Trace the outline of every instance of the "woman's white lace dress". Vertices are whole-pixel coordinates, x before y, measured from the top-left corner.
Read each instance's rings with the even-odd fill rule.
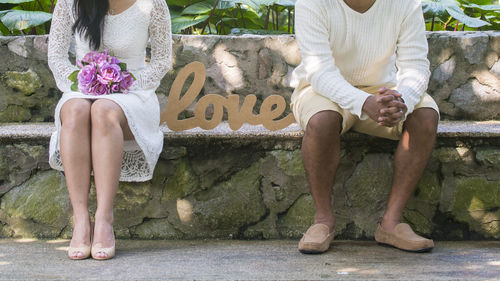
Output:
[[[106,99],[111,100],[118,104],[124,112],[136,141],[125,141],[120,181],[145,181],[152,178],[153,171],[163,146],[163,135],[159,128],[160,118],[159,104],[155,92],[161,80],[171,66],[171,37],[170,16],[165,0],[138,0],[128,9],[118,15],[106,15],[100,50],[111,50],[117,58],[126,63],[129,69],[137,79],[128,94],[115,94],[100,96],[91,96],[69,90],[72,83],[67,77],[78,68],[69,62],[68,55],[72,34],[72,28],[75,18],[73,11],[73,0],[58,0],[54,11],[49,39],[48,56],[49,66],[53,73],[58,87],[63,93],[55,109],[55,120],[56,130],[52,135],[50,142],[50,153],[49,162],[52,168],[63,171],[59,148],[61,123],[60,116],[60,111],[64,103],[72,98],[97,99]],[[76,33],[76,58],[80,59],[90,51],[88,42]],[[145,64],[146,48],[149,38],[151,42],[151,59],[149,64]]]

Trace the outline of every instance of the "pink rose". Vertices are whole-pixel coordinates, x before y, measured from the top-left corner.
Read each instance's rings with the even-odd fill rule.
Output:
[[[77,77],[79,84],[90,84],[95,80],[96,76],[96,67],[93,63],[88,65],[83,66],[79,73]]]
[[[119,66],[114,64],[110,64],[106,62],[104,62],[100,67],[98,70],[97,75],[97,79],[103,84],[108,84],[112,82],[120,82],[121,78],[121,70]]]
[[[90,93],[94,95],[105,95],[110,93],[110,90],[107,84],[103,84],[98,81],[97,81],[91,86],[90,91]]]

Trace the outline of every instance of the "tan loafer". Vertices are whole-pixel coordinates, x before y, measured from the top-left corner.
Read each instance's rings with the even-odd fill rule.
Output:
[[[401,223],[395,226],[394,234],[387,232],[382,228],[380,224],[378,226],[375,235],[375,239],[378,243],[395,247],[402,250],[414,252],[426,252],[431,250],[434,248],[434,244],[433,240],[427,239],[416,234],[413,231],[409,225],[405,223]]]
[[[324,252],[328,250],[332,241],[334,237],[334,233],[329,231],[329,227],[324,224],[313,224],[307,231],[303,236],[298,245],[298,249],[301,253],[308,254],[319,254]]]

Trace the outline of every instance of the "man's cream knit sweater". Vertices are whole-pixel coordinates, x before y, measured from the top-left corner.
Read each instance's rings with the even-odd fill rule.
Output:
[[[430,74],[427,56],[428,47],[425,32],[425,27],[420,0],[378,0],[363,14],[352,9],[342,0],[297,0],[295,7],[295,30],[302,61],[293,74],[292,85],[296,87],[301,79],[307,81],[317,93],[328,98],[362,119],[367,119],[366,114],[362,114],[362,106],[369,95],[355,87],[383,85],[396,86],[396,90],[401,93],[408,108],[407,115],[411,113],[427,87]]]

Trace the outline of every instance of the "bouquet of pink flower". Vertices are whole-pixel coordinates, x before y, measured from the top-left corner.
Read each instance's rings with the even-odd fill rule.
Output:
[[[77,60],[76,63],[80,70],[76,70],[67,78],[73,82],[71,86],[71,91],[79,91],[82,93],[90,95],[105,95],[115,93],[127,93],[129,88],[131,87],[135,79],[135,77],[131,73],[127,71],[127,65],[120,61],[106,50],[103,52],[90,52],[84,56],[82,60]]]

